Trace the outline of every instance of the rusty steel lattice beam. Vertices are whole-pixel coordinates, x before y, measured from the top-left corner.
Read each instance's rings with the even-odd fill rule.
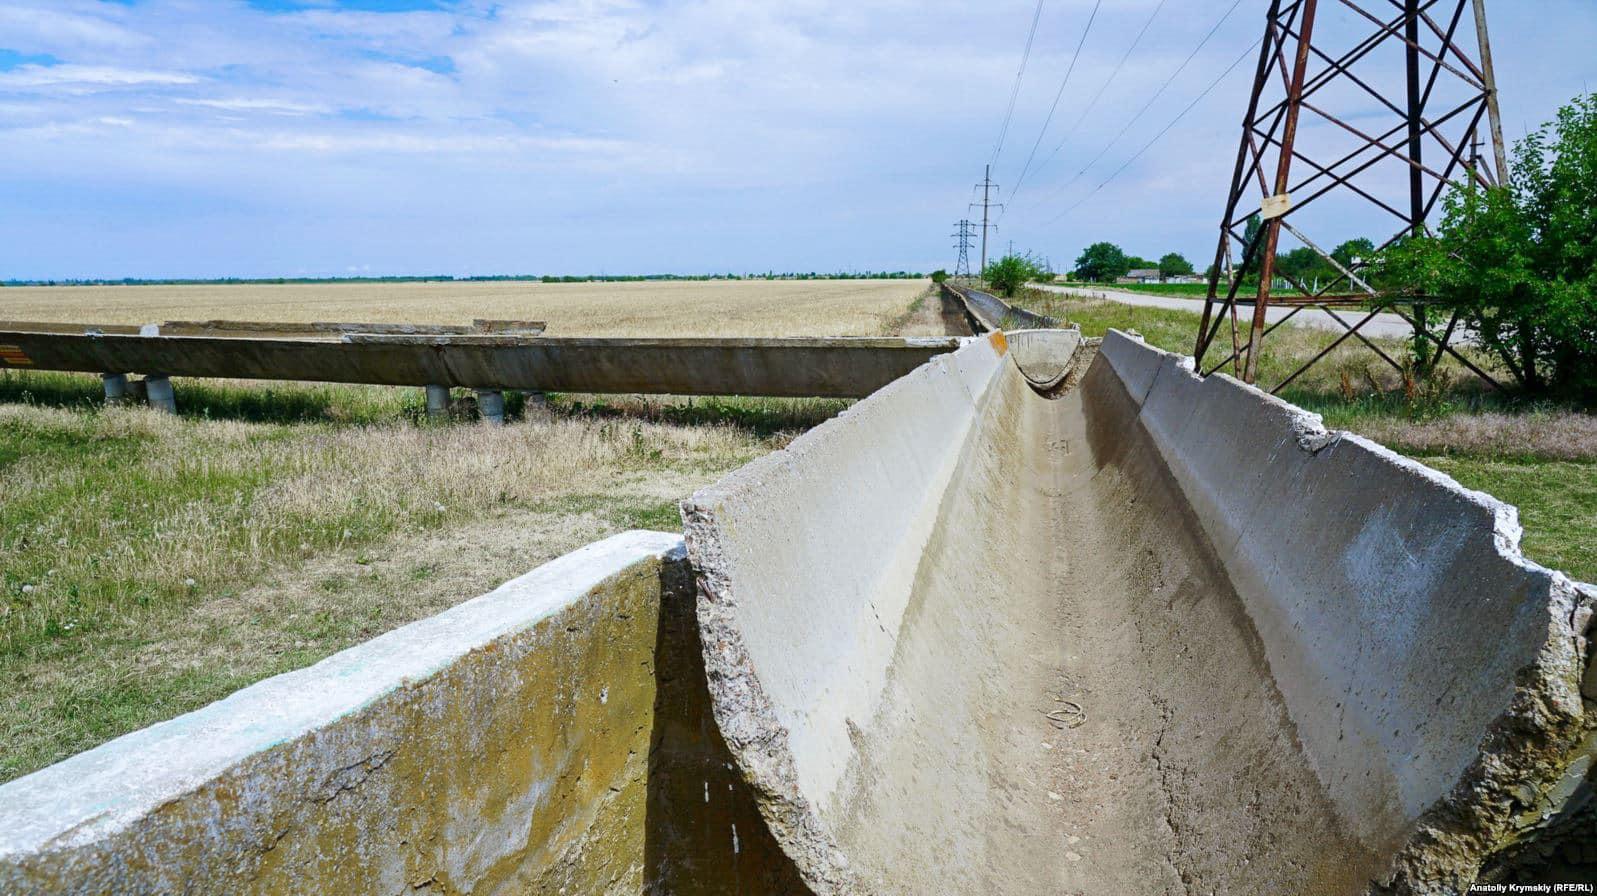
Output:
[[[1406,236],[1426,234],[1426,220],[1449,189],[1474,182],[1484,187],[1506,182],[1507,171],[1483,0],[1325,0],[1365,32],[1345,48],[1331,51],[1318,0],[1271,0],[1195,350],[1199,370],[1207,375],[1227,367],[1250,384],[1257,380],[1262,341],[1285,320],[1267,325],[1271,306],[1323,310],[1347,330],[1332,346],[1274,387],[1280,390],[1348,339],[1356,339],[1394,367],[1402,367],[1361,332],[1381,311],[1396,313],[1414,327],[1416,353],[1448,354],[1491,381],[1450,345],[1457,318],[1440,338],[1431,330],[1423,297],[1383,293],[1358,274],[1368,258],[1346,264],[1316,243],[1303,211],[1321,206],[1328,195],[1358,201],[1392,221],[1393,231],[1377,248],[1383,249]],[[1337,275],[1311,288],[1282,271],[1278,260],[1283,230],[1325,260]],[[1228,322],[1232,344],[1229,356],[1205,369],[1205,359]],[[1494,154],[1490,165],[1473,155],[1482,126],[1489,128]],[[1256,276],[1250,320],[1243,321],[1244,281]],[[1401,70],[1382,66],[1381,50],[1403,55]],[[1335,308],[1362,310],[1351,323],[1334,313]],[[1232,247],[1241,247],[1241,263],[1233,264]],[[1475,30],[1473,46],[1466,43],[1471,25]],[[1262,222],[1249,234],[1249,221]]]

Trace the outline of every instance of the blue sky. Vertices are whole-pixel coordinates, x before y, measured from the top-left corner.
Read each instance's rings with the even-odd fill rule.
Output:
[[[8,0],[0,9],[0,278],[929,269],[952,265],[949,236],[992,152],[1034,7],[1033,0],[791,0],[785,3],[651,0]],[[1230,172],[1252,61],[1246,61],[1142,157],[1126,162],[1260,36],[1264,0],[1245,0],[1145,116],[1132,117],[1228,8],[1224,0],[1167,1],[1126,66],[1109,78],[1158,0],[1105,1],[1046,134],[1038,136],[1094,2],[1047,1],[996,174],[1007,198],[1033,145],[1040,147],[996,238],[1067,263],[1090,240],[1111,239],[1144,256],[1174,250],[1207,261]],[[1494,1],[1491,12],[1509,137],[1548,119],[1562,101],[1597,84],[1597,6],[1586,0]],[[1322,235],[1331,242],[1380,226],[1357,207],[1333,208]],[[1327,36],[1354,27],[1338,4],[1325,4]],[[1389,60],[1372,61],[1371,76],[1390,74]]]

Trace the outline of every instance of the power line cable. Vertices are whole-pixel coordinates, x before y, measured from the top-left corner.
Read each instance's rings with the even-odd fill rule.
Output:
[[[1068,181],[1047,196],[1038,205],[1046,203],[1061,194],[1076,182],[1101,160],[1141,119],[1164,94],[1180,75],[1191,63],[1240,5],[1243,0],[1235,0],[1182,63],[1165,81],[1147,102],[1103,148],[1100,152]]]
[[[1038,0],[1036,6],[1020,64],[1018,68],[1004,120],[989,164],[996,165],[1005,141],[1019,94],[1043,8],[1044,0]]]
[[[1106,81],[1101,86],[1087,106],[1056,147],[1036,166],[1039,170],[1045,166],[1063,150],[1101,100],[1107,90],[1118,77],[1131,56],[1136,50],[1166,4],[1167,0],[1161,0],[1145,23]]]
[[[1028,172],[1060,102],[1067,88],[1102,4],[1102,0],[1097,0],[1087,22],[1063,80],[1027,159],[1010,193],[1010,202],[1018,194]]]
[[[1045,227],[1051,225],[1077,209],[1125,171],[1150,149],[1217,87],[1245,60],[1250,57],[1263,41],[1262,37],[1254,42],[1247,50],[1232,63],[1190,103],[1136,153],[1107,178],[1090,192],[1068,208],[1044,224]]]

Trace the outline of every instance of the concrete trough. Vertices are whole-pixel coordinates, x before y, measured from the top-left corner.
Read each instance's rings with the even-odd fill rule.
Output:
[[[1023,329],[1044,329],[1057,327],[1058,322],[1054,319],[1014,305],[993,294],[967,287],[957,286],[946,282],[941,285],[946,293],[958,299],[966,309],[967,317],[975,331],[981,333],[1004,330]]]
[[[156,372],[176,377],[209,377],[561,392],[860,398],[871,393],[935,356],[958,348],[957,338],[644,339],[556,338],[494,333],[451,335],[408,333],[345,333],[338,342],[326,339],[143,335],[122,333],[44,332],[0,329],[0,368],[79,371],[107,374]]]
[[[1523,559],[1515,510],[1357,436],[1325,430],[1318,418],[1221,375],[1200,381],[1186,360],[1113,332],[1074,388],[1047,391],[1018,369],[1001,332],[936,359],[835,419],[693,496],[683,507],[714,714],[769,826],[814,892],[887,894],[1462,893],[1554,826],[1597,843],[1597,826],[1576,810],[1588,795],[1594,721],[1589,626],[1597,591]]]
[[[632,531],[583,548],[473,600],[299,670],[261,682],[194,713],[137,732],[0,787],[0,894],[532,893],[608,894],[793,892],[803,887],[765,830],[709,715],[693,606],[692,582],[678,535]]]

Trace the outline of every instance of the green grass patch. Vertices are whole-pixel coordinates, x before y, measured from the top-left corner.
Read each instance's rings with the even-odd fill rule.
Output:
[[[623,396],[567,395],[551,394],[551,407],[562,413],[600,419],[648,421],[690,426],[731,426],[762,438],[785,436],[812,428],[842,412],[852,404],[851,400],[741,397]]]
[[[1183,284],[1167,283],[1145,284],[1113,284],[1074,282],[1062,282],[1058,285],[1091,290],[1118,290],[1149,295],[1189,298],[1205,298],[1208,293],[1207,283]]]
[[[601,517],[617,529],[644,529],[679,532],[682,527],[677,501],[648,501],[631,497],[599,494],[578,494],[536,504],[529,508],[536,512],[572,516],[593,514]]]
[[[1466,487],[1487,493],[1519,508],[1524,534],[1523,545],[1526,555],[1540,564],[1563,571],[1584,582],[1597,582],[1597,462],[1551,462],[1434,455],[1418,457],[1421,461],[1453,477]]]

